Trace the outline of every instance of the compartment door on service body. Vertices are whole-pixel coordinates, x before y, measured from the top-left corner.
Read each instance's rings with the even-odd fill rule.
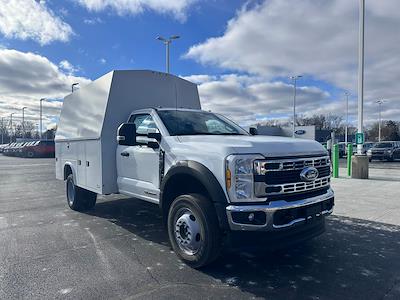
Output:
[[[159,149],[154,149],[150,148],[144,143],[139,141],[148,139],[144,136],[150,131],[158,130],[150,114],[139,114],[137,115],[132,115],[129,121],[136,125],[137,138],[138,144],[134,146],[126,146],[118,145],[117,152],[117,157],[118,187],[120,192],[126,194],[140,198],[152,202],[158,203],[159,199]]]

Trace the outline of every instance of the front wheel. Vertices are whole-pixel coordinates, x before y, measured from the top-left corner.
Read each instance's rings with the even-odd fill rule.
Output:
[[[177,197],[173,202],[169,210],[168,219],[168,228],[169,238],[173,249],[180,259],[193,268],[200,268],[214,261],[219,255],[221,247],[221,235],[215,210],[210,200],[203,196],[198,194],[188,194]]]
[[[67,177],[66,184],[66,188],[67,202],[69,206],[72,210],[79,211],[83,211],[88,210],[94,207],[96,203],[97,195],[96,193],[86,190],[75,185],[73,175],[71,174]]]

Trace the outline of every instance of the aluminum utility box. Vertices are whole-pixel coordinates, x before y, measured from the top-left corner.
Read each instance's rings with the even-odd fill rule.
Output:
[[[64,166],[67,164],[71,166],[77,185],[88,190],[101,194],[117,193],[116,146],[117,148],[116,134],[118,126],[127,120],[132,111],[151,107],[176,107],[200,109],[200,102],[196,85],[179,77],[160,72],[141,70],[120,70],[112,71],[65,97],[59,121],[55,140],[56,160],[56,178],[64,180]]]

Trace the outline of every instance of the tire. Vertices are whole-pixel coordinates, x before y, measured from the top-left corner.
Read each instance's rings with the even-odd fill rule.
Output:
[[[194,268],[199,268],[211,263],[219,256],[221,248],[221,235],[217,217],[214,207],[210,200],[199,194],[188,194],[179,196],[174,200],[169,210],[168,217],[168,232],[170,241],[173,249],[179,258],[188,265]]]
[[[79,211],[85,211],[93,208],[96,204],[97,194],[93,192],[86,190],[75,185],[73,175],[71,174],[67,177],[66,184],[66,192],[67,202],[69,206],[72,210]]]
[[[26,156],[29,158],[31,158],[35,157],[35,153],[31,151],[27,152]]]
[[[373,159],[369,158],[369,162],[372,162],[372,160]]]

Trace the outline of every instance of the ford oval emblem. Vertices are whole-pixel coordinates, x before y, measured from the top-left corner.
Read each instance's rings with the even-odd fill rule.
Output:
[[[312,167],[307,167],[303,169],[300,174],[300,178],[304,181],[309,182],[313,181],[318,178],[319,174],[318,170],[316,168]]]
[[[295,134],[300,135],[302,135],[306,133],[306,131],[301,129],[298,130],[297,131],[296,129]]]

